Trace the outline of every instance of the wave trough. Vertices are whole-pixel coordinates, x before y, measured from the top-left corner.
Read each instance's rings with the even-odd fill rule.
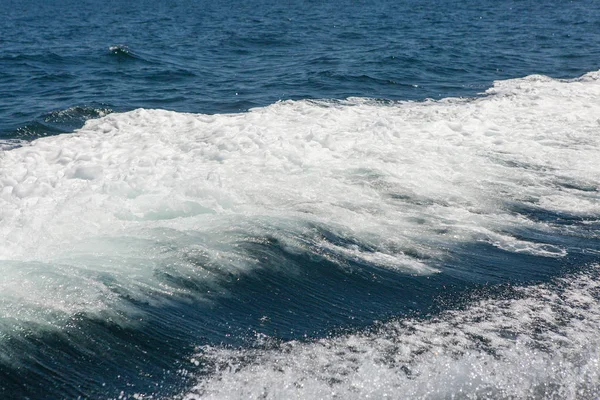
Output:
[[[563,278],[553,285],[542,285],[516,289],[509,299],[479,300],[464,310],[449,311],[429,320],[409,319],[385,323],[370,331],[306,343],[296,341],[281,343],[267,337],[258,337],[254,348],[242,350],[205,346],[190,362],[202,365],[207,376],[185,396],[185,400],[200,399],[260,399],[304,398],[339,399],[388,398],[452,399],[458,397],[468,399],[492,398],[497,399],[596,399],[600,390],[600,355],[598,351],[600,319],[598,274],[596,268],[589,273]]]

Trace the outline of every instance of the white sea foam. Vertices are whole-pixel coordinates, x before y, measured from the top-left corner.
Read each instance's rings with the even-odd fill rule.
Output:
[[[596,399],[600,394],[600,285],[596,276],[582,275],[564,278],[555,285],[541,285],[520,289],[516,299],[484,300],[472,304],[465,310],[445,312],[430,320],[404,320],[382,324],[377,330],[308,342],[269,343],[268,338],[258,337],[257,348],[241,350],[205,346],[191,360],[190,368],[204,363],[205,374],[194,389],[182,396],[186,399],[396,399],[485,399]]]
[[[4,151],[13,149],[22,146],[22,145],[27,142],[17,139],[0,139],[0,151]]]
[[[384,104],[369,99],[350,99],[346,101],[285,101],[239,114],[205,115],[141,109],[88,121],[83,128],[72,134],[44,138],[0,153],[0,288],[0,316],[42,320],[55,312],[88,312],[115,307],[120,300],[113,294],[115,285],[133,298],[175,294],[180,290],[162,282],[155,272],[166,265],[183,276],[215,277],[186,259],[191,252],[228,273],[242,273],[258,263],[235,244],[249,238],[274,237],[291,252],[318,252],[334,261],[350,259],[414,274],[435,273],[454,244],[486,242],[507,251],[551,257],[565,256],[567,248],[511,237],[510,229],[523,226],[552,233],[551,223],[532,220],[511,210],[509,204],[522,204],[597,220],[599,212],[600,152],[600,83],[596,72],[572,81],[533,77],[497,82],[484,98]],[[322,236],[324,230],[341,239],[339,243]],[[20,289],[9,289],[17,282],[25,282]]]

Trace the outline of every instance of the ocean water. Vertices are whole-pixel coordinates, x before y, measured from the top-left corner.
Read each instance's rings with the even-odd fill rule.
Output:
[[[593,1],[288,1],[82,1],[0,0],[0,398],[5,399],[544,399],[598,399],[600,395],[600,4]]]

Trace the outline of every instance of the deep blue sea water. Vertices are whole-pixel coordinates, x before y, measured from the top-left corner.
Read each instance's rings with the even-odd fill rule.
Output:
[[[600,161],[600,3],[593,1],[259,1],[80,1],[0,0],[0,397],[7,399],[220,398],[563,398],[594,399],[600,397]]]
[[[598,68],[599,49],[595,45],[600,27],[598,7],[594,1],[553,2],[513,1],[417,1],[253,2],[155,1],[3,1],[1,33],[1,133],[6,136],[42,135],[49,132],[70,131],[84,119],[97,116],[97,110],[127,111],[138,107],[209,113],[237,112],[287,99],[341,99],[352,96],[397,100],[473,96],[490,87],[493,81],[536,74],[569,79]],[[67,115],[58,114],[67,109],[73,110]]]

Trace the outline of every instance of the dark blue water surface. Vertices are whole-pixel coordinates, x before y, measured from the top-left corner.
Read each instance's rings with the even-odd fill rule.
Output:
[[[497,80],[540,74],[569,79],[600,68],[600,2],[589,0],[574,1],[412,0],[327,1],[87,0],[0,0],[0,139],[32,139],[69,132],[81,127],[86,120],[138,108],[155,108],[206,114],[235,113],[289,99],[343,99],[356,96],[389,100],[418,100],[478,96]],[[481,295],[501,296],[508,286],[548,282],[598,261],[598,222],[591,217],[555,214],[534,205],[529,209],[519,203],[511,213],[565,228],[566,233],[548,236],[526,226],[506,234],[568,249],[568,257],[543,257],[506,251],[481,241],[450,249],[441,274],[426,276],[403,274],[350,258],[341,267],[325,254],[297,254],[271,236],[239,244],[259,266],[238,279],[223,272],[219,289],[211,292],[200,277],[182,277],[165,270],[156,273],[171,286],[185,288],[191,295],[158,305],[124,297],[124,302],[144,314],[144,321],[131,325],[81,313],[59,330],[44,330],[33,324],[10,327],[11,321],[5,321],[1,347],[24,355],[17,363],[0,356],[0,397],[8,399],[83,398],[117,398],[121,392],[154,394],[157,398],[177,395],[193,384],[181,370],[197,345],[248,346],[259,332],[281,340],[310,340],[368,327],[377,321],[408,316],[426,319],[447,308],[457,308]],[[324,242],[347,249],[363,246],[322,227],[310,227]],[[198,302],[193,293],[209,293],[210,302]],[[107,281],[106,285],[118,293],[118,284]]]
[[[596,1],[385,1],[192,1],[185,0],[165,1],[143,0],[130,1],[19,1],[1,0],[0,17],[0,135],[26,137],[69,131],[101,110],[123,111],[141,107],[205,113],[238,112],[284,99],[367,97],[390,99],[418,99],[474,95],[489,87],[494,80],[525,76],[533,73],[559,77],[574,77],[599,68],[600,7]]]

